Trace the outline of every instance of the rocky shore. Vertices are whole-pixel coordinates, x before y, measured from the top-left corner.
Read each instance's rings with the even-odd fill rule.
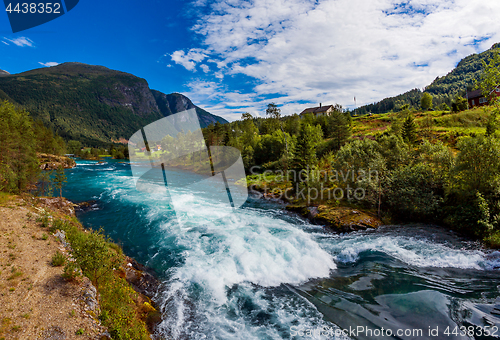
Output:
[[[366,210],[344,206],[333,206],[322,204],[307,204],[299,202],[290,202],[282,198],[282,196],[278,196],[258,186],[249,187],[250,192],[264,199],[282,204],[286,210],[297,214],[309,220],[311,223],[324,226],[328,231],[341,233],[342,232],[349,232],[370,229],[376,229],[384,223],[374,214]]]
[[[57,169],[62,166],[65,169],[72,168],[76,166],[75,160],[69,157],[46,154],[41,153],[37,155],[39,161],[41,170],[53,170]]]

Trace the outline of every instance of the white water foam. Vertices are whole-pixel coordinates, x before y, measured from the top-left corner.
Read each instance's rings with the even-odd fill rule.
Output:
[[[185,338],[195,339],[202,334],[213,333],[215,339],[280,339],[284,336],[277,329],[276,320],[269,329],[263,325],[252,325],[242,316],[228,317],[228,309],[237,314],[240,310],[234,297],[228,296],[228,291],[237,286],[238,293],[242,286],[254,304],[264,308],[265,301],[258,296],[265,287],[276,287],[285,283],[299,284],[318,277],[328,277],[331,270],[336,268],[333,258],[307,233],[283,220],[275,219],[251,209],[245,209],[223,218],[215,225],[187,230],[176,228],[170,223],[165,223],[163,227],[166,233],[176,233],[178,246],[186,249],[183,254],[184,264],[180,267],[173,269],[170,280],[161,296],[166,317],[162,324],[163,331],[175,339]],[[308,321],[300,318],[299,313],[305,313],[303,308],[291,306],[280,308],[274,307],[275,313],[292,313],[285,318],[293,319],[295,324],[310,323],[321,324],[321,315],[309,304],[306,309],[316,317]],[[196,208],[195,216],[206,214],[217,214],[217,205],[204,205]],[[278,302],[283,305],[288,302],[277,298],[271,305],[275,306]],[[196,324],[203,318],[206,328]],[[262,287],[256,290],[250,287]],[[190,330],[190,334],[186,335],[186,330]]]
[[[489,253],[479,250],[473,250],[457,249],[445,244],[435,243],[422,239],[412,237],[396,236],[379,236],[375,234],[361,234],[353,236],[347,236],[336,242],[331,243],[328,247],[335,256],[336,261],[346,263],[356,262],[360,257],[360,253],[367,251],[375,251],[384,253],[393,257],[407,264],[418,267],[431,267],[487,270],[500,267],[500,254]]]

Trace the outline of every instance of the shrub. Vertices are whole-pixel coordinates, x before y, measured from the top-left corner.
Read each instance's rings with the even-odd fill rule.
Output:
[[[74,262],[72,261],[67,261],[67,262],[64,268],[62,276],[66,279],[66,280],[71,281],[75,279],[81,275],[79,266]]]
[[[51,262],[52,266],[60,266],[64,265],[66,261],[66,257],[61,253],[60,252],[56,252],[52,258]]]

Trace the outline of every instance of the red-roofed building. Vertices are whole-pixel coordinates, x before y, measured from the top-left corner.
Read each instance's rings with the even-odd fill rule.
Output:
[[[488,103],[488,99],[482,94],[481,90],[474,90],[476,91],[469,92],[467,93],[466,98],[468,101],[469,107],[471,108],[475,106],[480,106],[487,105]],[[500,96],[500,87],[496,87],[492,92],[493,93],[494,92],[497,97]]]

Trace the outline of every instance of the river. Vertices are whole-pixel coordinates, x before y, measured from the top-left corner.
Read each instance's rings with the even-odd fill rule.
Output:
[[[313,225],[299,217],[288,214],[280,205],[252,197],[235,213],[203,226],[179,227],[167,196],[136,191],[129,164],[109,160],[104,163],[77,161],[77,167],[66,171],[68,182],[63,191],[64,196],[75,201],[97,200],[96,208],[79,216],[84,226],[96,229],[100,227],[131,256],[156,271],[163,284],[155,299],[164,314],[159,330],[165,337],[175,339],[259,340],[272,339],[495,339],[500,337],[500,253],[483,249],[478,244],[438,227],[421,225],[385,226],[378,230],[339,235],[326,232],[321,226]],[[205,202],[195,193],[186,192],[186,215],[194,219],[217,216],[218,205]],[[196,175],[178,172],[170,175],[187,177]]]

